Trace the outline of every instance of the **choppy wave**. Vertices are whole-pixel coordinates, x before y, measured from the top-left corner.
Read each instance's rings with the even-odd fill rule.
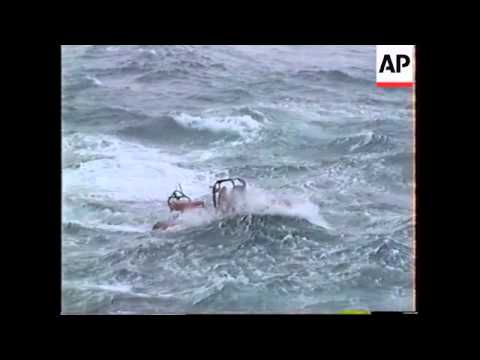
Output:
[[[161,81],[180,77],[184,77],[188,75],[190,73],[189,72],[183,69],[175,69],[173,70],[157,70],[150,73],[148,73],[137,78],[136,81],[149,83],[152,82]]]
[[[115,128],[113,126],[134,123],[148,119],[148,116],[139,111],[130,110],[119,107],[102,106],[94,109],[79,109],[76,107],[72,107],[62,114],[68,126],[72,126],[72,124],[81,127],[94,127],[110,129]]]
[[[329,144],[329,147],[334,148],[338,151],[345,151],[354,153],[357,152],[367,152],[371,153],[378,152],[385,152],[393,149],[394,145],[391,139],[388,135],[380,134],[372,131],[352,136],[342,137],[336,139]]]
[[[99,77],[109,77],[132,76],[144,74],[147,72],[153,71],[155,68],[155,64],[143,61],[133,60],[128,60],[122,61],[115,67],[99,68],[92,68],[89,70]]]
[[[206,117],[198,117],[182,113],[175,117],[175,120],[185,128],[211,131],[216,132],[232,132],[244,135],[251,133],[255,133],[261,130],[263,125],[248,115],[238,116],[228,116],[222,117],[218,116]]]
[[[71,92],[75,92],[97,87],[104,84],[96,77],[92,75],[84,75],[78,78],[64,78],[62,83],[62,87],[64,91]]]
[[[180,181],[190,188],[190,192],[194,195],[199,192],[201,173],[196,173],[179,165],[182,158],[161,152],[154,148],[121,140],[111,135],[90,135],[77,133],[69,136],[64,136],[64,144],[63,157],[88,156],[98,156],[96,160],[89,161],[74,169],[63,169],[63,188],[64,194],[86,194],[102,196],[119,201],[137,199],[147,200],[165,199]]]
[[[179,114],[173,114],[150,120],[140,125],[129,126],[122,129],[117,133],[124,135],[141,139],[152,140],[160,143],[183,144],[199,144],[204,145],[214,140],[234,140],[240,138],[248,140],[258,136],[263,127],[262,123],[259,122],[247,115],[233,116],[213,116],[209,115],[197,116],[181,113]]]
[[[323,70],[301,70],[292,75],[296,78],[298,78],[312,82],[317,82],[321,84],[325,81],[332,82],[352,84],[365,85],[372,85],[372,82],[366,79],[352,76],[345,72],[336,70],[329,70],[331,71]]]

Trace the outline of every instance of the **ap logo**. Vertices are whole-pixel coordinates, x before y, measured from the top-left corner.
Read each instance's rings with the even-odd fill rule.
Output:
[[[412,87],[414,82],[414,45],[377,45],[376,60],[376,85],[379,87]]]

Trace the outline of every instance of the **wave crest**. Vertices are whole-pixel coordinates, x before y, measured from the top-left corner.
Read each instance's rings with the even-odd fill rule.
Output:
[[[338,138],[328,144],[329,148],[334,148],[337,150],[357,153],[358,152],[382,152],[390,150],[393,148],[393,143],[391,138],[387,135],[381,134],[371,131],[357,135]]]

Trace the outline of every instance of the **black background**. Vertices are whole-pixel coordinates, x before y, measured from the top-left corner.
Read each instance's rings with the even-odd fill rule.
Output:
[[[442,160],[441,141],[438,134],[444,128],[444,114],[439,114],[436,91],[441,91],[436,74],[440,65],[437,60],[441,55],[427,39],[417,34],[407,34],[401,28],[396,35],[388,34],[380,24],[369,32],[356,30],[320,29],[313,23],[308,30],[292,23],[276,29],[265,25],[253,30],[247,17],[242,27],[235,30],[227,30],[216,23],[207,30],[199,25],[187,30],[183,23],[168,24],[167,29],[132,33],[126,30],[115,32],[88,31],[87,21],[81,30],[51,32],[43,42],[31,44],[28,65],[36,77],[29,87],[31,97],[21,109],[23,122],[21,134],[29,133],[27,158],[21,167],[27,167],[26,184],[22,186],[33,190],[33,198],[28,197],[28,221],[22,216],[20,220],[20,234],[14,234],[14,239],[27,244],[21,251],[29,253],[34,270],[18,265],[14,267],[16,273],[21,273],[20,268],[25,269],[20,287],[27,292],[26,303],[21,305],[21,312],[32,318],[48,319],[56,324],[69,325],[69,329],[82,329],[88,339],[78,340],[88,342],[89,332],[94,330],[92,322],[99,321],[116,327],[117,322],[128,322],[128,333],[134,333],[151,321],[161,321],[149,327],[151,334],[178,333],[179,338],[192,326],[208,337],[205,320],[215,320],[214,332],[222,331],[224,325],[242,326],[244,335],[234,337],[246,346],[253,333],[262,329],[251,323],[252,320],[266,320],[277,331],[293,336],[307,324],[315,328],[323,328],[349,343],[349,337],[363,332],[363,326],[375,320],[380,320],[380,329],[386,324],[410,324],[431,317],[441,317],[456,310],[449,309],[432,290],[433,284],[443,278],[433,266],[433,260],[442,261],[437,254],[450,234],[446,228],[439,228],[440,217],[435,216],[447,205],[442,200],[439,177],[432,173]],[[416,44],[416,191],[417,195],[416,248],[417,259],[416,268],[417,315],[393,314],[378,314],[370,316],[320,315],[201,315],[175,316],[61,316],[61,309],[61,44],[150,44]],[[408,346],[410,334],[405,332],[400,346]],[[210,346],[215,347],[218,340],[212,337]]]

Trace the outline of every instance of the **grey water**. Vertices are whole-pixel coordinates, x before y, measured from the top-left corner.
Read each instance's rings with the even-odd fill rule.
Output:
[[[375,87],[375,46],[62,46],[62,314],[333,313],[347,309],[402,311],[414,310],[413,287],[413,138],[412,89],[384,89]],[[248,181],[250,210],[235,215],[217,216],[211,212],[211,185],[219,178],[238,176]],[[163,231],[152,231],[153,224],[171,217],[165,199],[180,184],[188,196],[206,201],[208,209],[180,216],[179,226]],[[271,199],[289,199],[291,208],[271,205]]]

